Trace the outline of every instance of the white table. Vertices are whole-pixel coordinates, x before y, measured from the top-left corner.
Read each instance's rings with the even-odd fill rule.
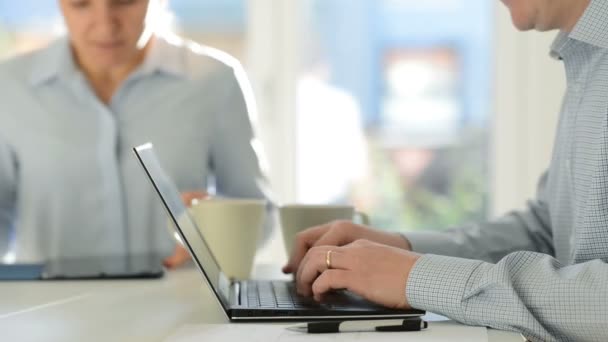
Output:
[[[101,281],[15,282],[0,283],[0,340],[5,341],[159,341],[170,335],[185,324],[217,323],[226,322],[225,316],[217,308],[215,300],[196,269],[189,268],[170,272],[161,280]],[[521,337],[517,334],[489,330],[490,342],[522,342]],[[258,267],[253,274],[259,278],[270,278],[278,273],[278,267],[271,268],[263,265]]]

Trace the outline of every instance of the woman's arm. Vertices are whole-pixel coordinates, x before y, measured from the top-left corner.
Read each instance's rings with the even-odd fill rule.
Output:
[[[268,212],[266,226],[263,241],[267,239],[270,234],[274,215],[274,206],[266,175],[266,162],[261,141],[257,139],[255,129],[257,113],[253,92],[244,70],[236,61],[232,66],[232,72],[226,74],[222,95],[223,100],[216,116],[216,124],[211,145],[211,165],[216,181],[216,188],[218,195],[230,197],[267,199],[268,203]]]

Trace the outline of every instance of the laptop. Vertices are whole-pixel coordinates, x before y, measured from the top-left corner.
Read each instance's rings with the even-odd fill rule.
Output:
[[[191,255],[194,262],[217,300],[218,310],[222,310],[230,321],[237,322],[299,321],[393,319],[400,319],[423,316],[425,312],[418,310],[400,310],[390,309],[374,304],[351,292],[344,290],[329,293],[321,304],[310,298],[301,296],[296,293],[293,282],[285,280],[268,281],[254,280],[229,280],[222,271],[199,230],[181,200],[180,195],[173,183],[164,172],[156,155],[152,144],[148,143],[133,149],[146,174],[150,180],[178,233]]]

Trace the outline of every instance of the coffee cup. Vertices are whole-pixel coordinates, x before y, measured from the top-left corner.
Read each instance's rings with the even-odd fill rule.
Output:
[[[190,214],[222,270],[229,278],[238,279],[248,279],[251,273],[258,243],[263,230],[266,212],[266,204],[264,200],[250,199],[221,199],[214,198],[194,201],[189,209]]]

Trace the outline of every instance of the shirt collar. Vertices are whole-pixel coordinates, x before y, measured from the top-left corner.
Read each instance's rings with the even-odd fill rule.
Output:
[[[152,43],[150,50],[140,69],[139,75],[147,75],[155,73],[161,73],[178,77],[185,78],[188,76],[183,47],[185,43],[181,38],[173,35],[165,35],[161,36],[157,36]]]
[[[551,56],[558,59],[562,59],[573,41],[577,41],[599,48],[608,49],[608,1],[604,0],[591,0],[587,8],[571,32],[560,32],[554,42],[551,49]]]
[[[46,48],[39,51],[35,56],[29,79],[31,84],[35,86],[39,85],[57,78],[70,76],[77,72],[77,68],[74,63],[70,46],[69,39],[66,37],[62,37],[53,42]]]
[[[62,37],[53,42],[46,48],[42,50],[36,55],[30,76],[30,84],[37,86],[55,79],[66,79],[71,77],[79,72],[74,60],[68,37]],[[173,36],[158,36],[152,43],[151,49],[137,72],[140,76],[144,76],[158,72],[180,77],[187,77],[186,65],[183,56],[183,49],[180,49],[184,43],[180,38]]]

